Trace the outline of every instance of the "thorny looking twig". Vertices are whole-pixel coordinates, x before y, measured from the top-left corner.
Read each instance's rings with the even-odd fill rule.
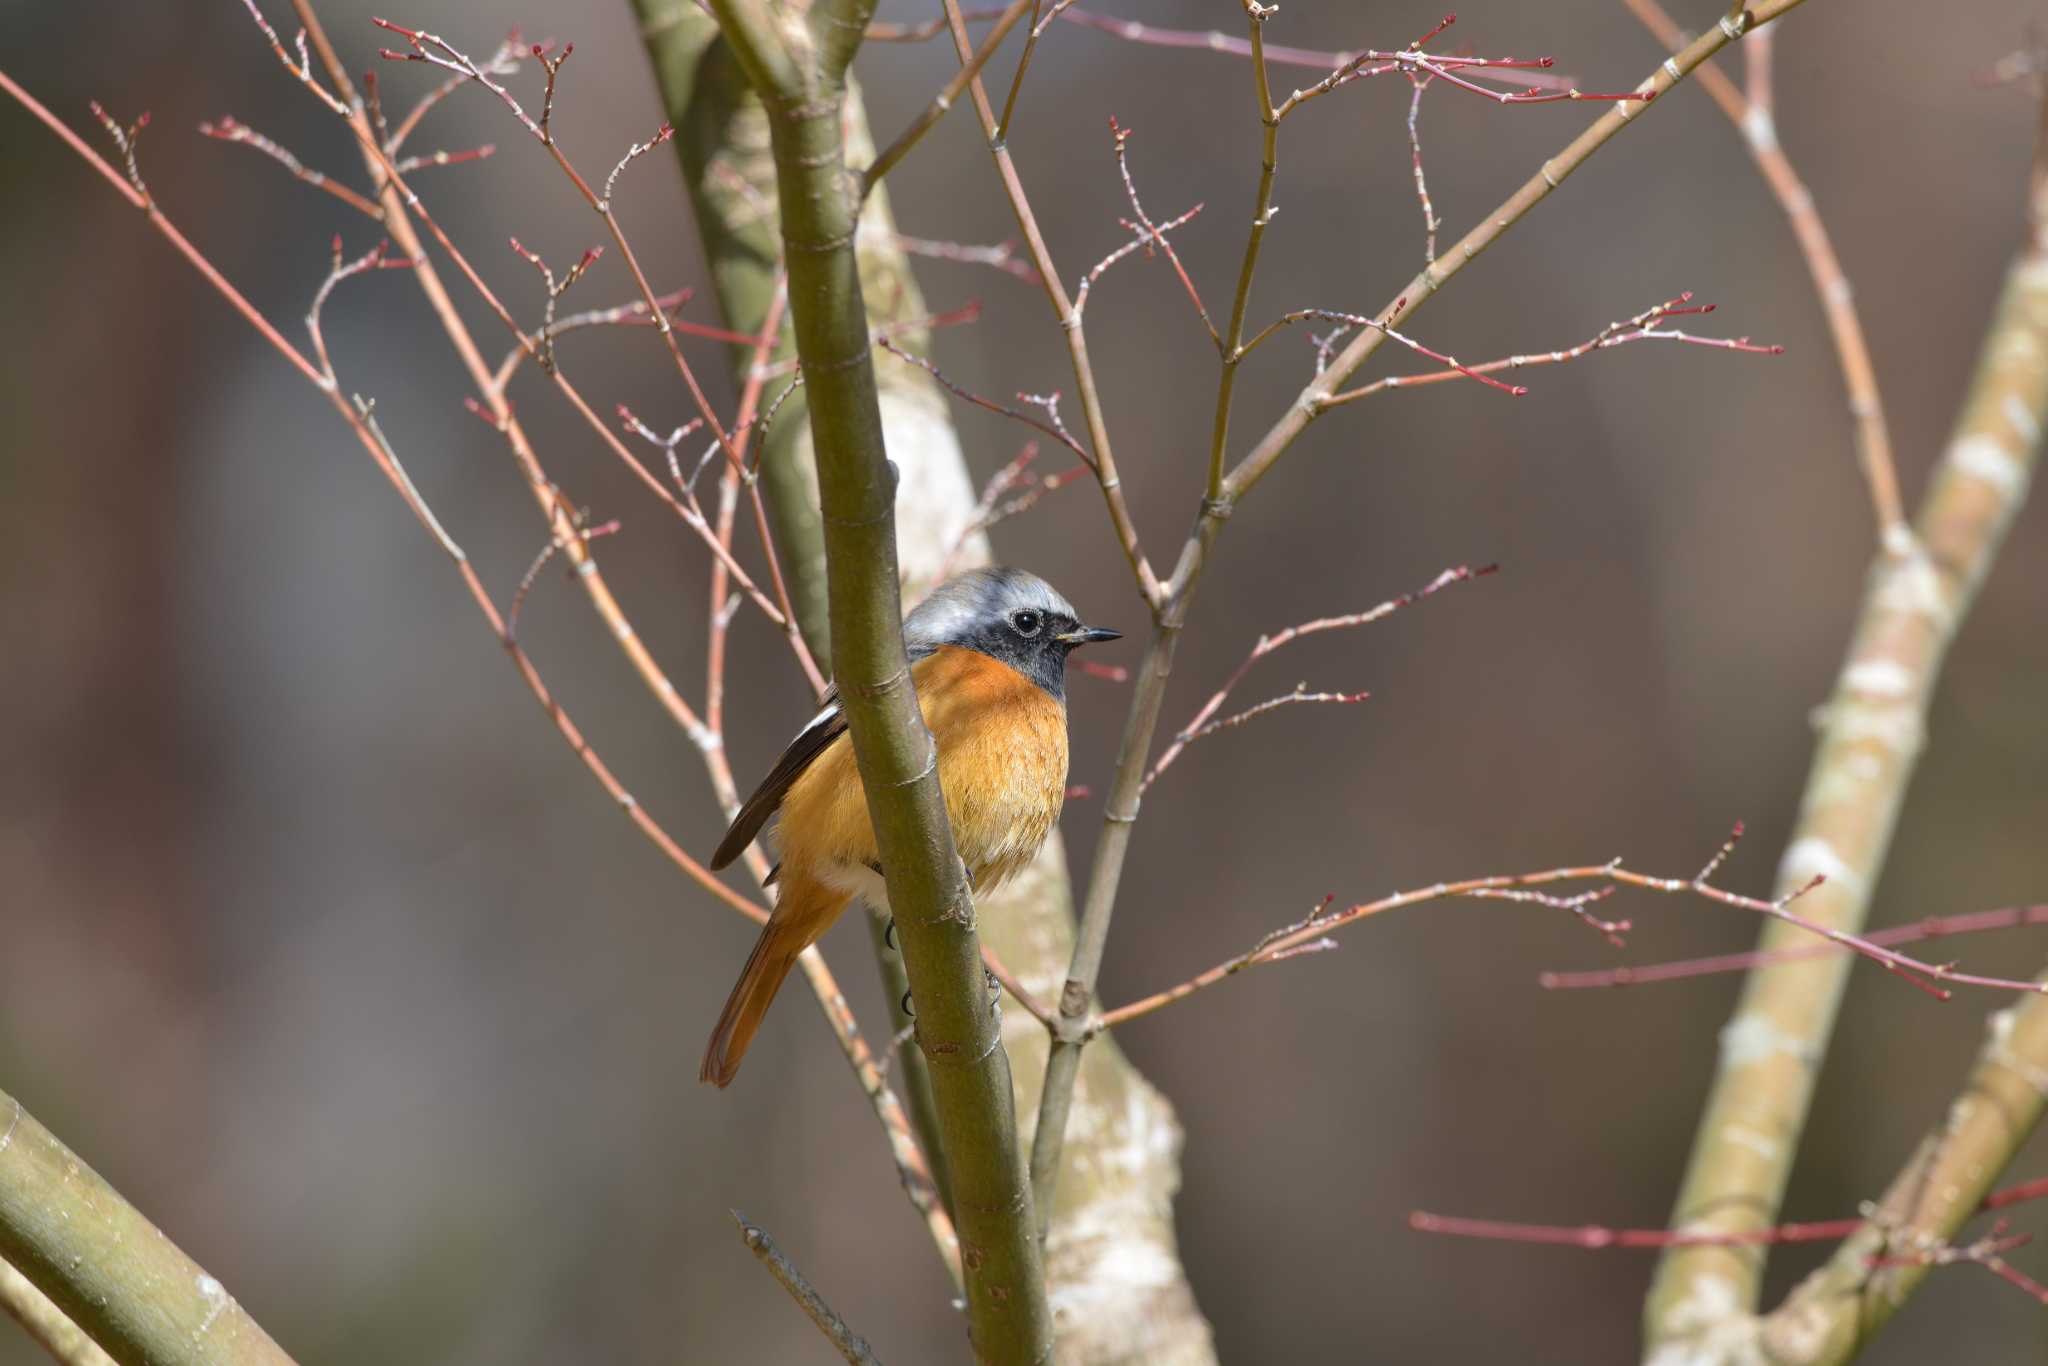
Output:
[[[1028,263],[1017,258],[1014,241],[985,246],[980,246],[908,236],[900,233],[891,233],[888,238],[897,248],[908,254],[969,264],[984,265],[1001,271],[1028,284],[1040,284],[1038,275]]]
[[[465,72],[447,78],[424,94],[383,144],[386,154],[395,156],[411,134],[430,111],[455,91],[470,81],[471,77]],[[504,77],[518,74],[522,68],[520,57],[527,49],[516,28],[479,67],[487,75]],[[373,73],[366,73],[365,82],[374,100],[377,88]]]
[[[1787,923],[1878,963],[1913,987],[1943,1001],[1952,994],[1941,982],[2028,994],[2048,994],[2048,984],[1957,972],[1952,963],[1929,963],[1802,917],[1788,907],[1825,880],[1818,876],[1783,897],[1768,901],[1727,891],[1709,881],[1743,836],[1740,824],[1700,872],[1690,878],[1663,878],[1627,870],[1618,859],[1605,864],[1551,869],[1533,873],[1488,876],[1409,890],[1333,912],[1324,909],[1262,940],[1252,948],[1170,988],[1097,1015],[1087,1023],[1090,1035],[1160,1010],[1245,969],[1275,962],[1301,949],[1323,947],[1329,933],[1368,917],[1417,904],[1458,896],[1515,900],[1568,910],[1612,941],[1631,928],[1628,921],[1598,921],[1585,912],[1586,905],[1624,886],[1670,895],[1694,895]],[[1556,894],[1542,889],[1567,882],[1602,882],[1597,896]]]
[[[1086,465],[1076,466],[1043,478],[1028,471],[1038,454],[1038,444],[1028,441],[1020,453],[991,476],[964,525],[953,539],[936,577],[943,579],[949,577],[973,536],[1034,506],[1044,495],[1070,483],[1087,472]],[[1012,499],[1004,497],[1020,485],[1025,490]]]
[[[608,206],[613,197],[617,180],[631,162],[666,142],[675,135],[673,125],[665,121],[658,128],[656,132],[645,141],[632,144],[607,177],[600,201]]]
[[[1617,987],[1665,982],[1749,969],[1759,966],[1833,955],[1848,951],[1839,945],[1821,943],[1774,951],[1752,951],[1639,966],[1585,971],[1546,971],[1538,975],[1539,985],[1547,991]],[[1911,924],[1872,931],[1864,936],[1873,944],[1888,946],[2048,923],[2048,905],[2033,905],[1927,918]]]
[[[538,254],[524,247],[515,236],[508,239],[512,251],[528,262],[541,276],[547,294],[543,326],[535,335],[538,342],[536,361],[547,373],[553,374],[556,369],[553,345],[555,330],[555,312],[559,299],[602,257],[602,246],[587,249],[575,264],[558,280],[554,272]]]
[[[562,541],[551,539],[537,555],[519,582],[505,615],[505,633],[508,640],[515,639],[525,601],[546,565],[563,547]],[[591,541],[620,531],[621,524],[616,518],[601,525],[579,529],[579,540],[586,545]]]
[[[644,300],[635,299],[612,307],[570,315],[557,320],[535,335],[534,341],[548,343],[568,332],[596,326],[655,326],[654,312]],[[682,320],[676,315],[695,293],[686,287],[657,298],[656,305],[667,313],[671,326],[690,334],[735,344],[751,344],[753,339],[724,329]],[[513,346],[492,376],[492,387],[502,393],[521,362],[529,358],[528,350]],[[495,429],[500,425],[495,417],[485,417]]]
[[[1033,41],[1057,18],[1137,45],[1186,50],[1203,50],[1241,57],[1252,56],[1252,47],[1245,39],[1216,30],[1176,29],[1104,16],[1077,8],[1071,0],[1062,0],[1033,27]],[[1321,51],[1267,43],[1263,53],[1271,65],[1308,68],[1328,72],[1361,59],[1358,51]],[[1546,68],[1491,67],[1487,78],[1498,83],[1545,90],[1568,91],[1573,81]],[[871,23],[866,33],[869,41],[910,43],[930,40],[945,30],[947,20],[943,17],[915,25]],[[993,21],[1005,12],[1000,9],[967,10],[961,18],[970,23]],[[1002,128],[1009,124],[1007,107]]]
[[[1029,204],[982,81],[978,75],[969,84],[969,91],[1033,266],[1063,328],[1090,443],[1086,452],[1061,430],[1051,433],[1080,452],[1093,468],[1119,544],[1148,604],[1156,606],[1163,600],[1164,588],[1141,548],[1138,533],[1128,510],[1086,344],[1085,332],[1064,287]],[[972,48],[957,0],[943,0],[956,53],[963,65],[972,59]],[[1050,1201],[1040,1201],[1039,1210],[1049,1209]]]
[[[1163,251],[1190,299],[1212,342],[1220,349],[1223,342],[1197,289],[1173,246],[1168,233],[1198,215],[1204,206],[1199,203],[1178,217],[1164,224],[1155,224],[1143,208],[1128,165],[1127,146],[1132,130],[1123,128],[1113,115],[1110,121],[1118,170],[1136,222],[1120,221],[1134,235],[1134,242],[1092,269],[1077,296],[1075,308],[1078,314],[1085,300],[1088,285],[1112,262],[1140,245],[1150,257],[1155,243]]]
[[[1089,357],[1082,319],[1060,283],[998,122],[979,80],[969,84],[998,175],[1068,345],[1100,489],[1121,547],[1154,618],[1154,633],[1139,671],[1114,783],[1104,808],[1105,830],[1090,877],[1043,1088],[1032,1170],[1041,1214],[1050,1209],[1080,1052],[1087,1039],[1092,1000],[1171,659],[1191,601],[1224,520],[1322,409],[1324,400],[1372,354],[1392,326],[1534,206],[1648,102],[1753,23],[1769,22],[1799,0],[1766,0],[1662,66],[1533,177],[1424,275],[1323,369],[1301,398],[1233,468],[1226,464],[1233,390],[1251,285],[1265,231],[1272,221],[1276,136],[1285,111],[1367,73],[1369,58],[1340,68],[1318,87],[1275,105],[1264,58],[1262,28],[1273,9],[1244,0],[1257,101],[1264,137],[1260,184],[1222,356],[1214,440],[1203,507],[1169,580],[1154,573],[1126,506]],[[1485,70],[1483,60],[1427,58],[1412,49],[1381,65],[1385,70],[1430,75],[1469,90],[1474,83],[1457,72]],[[964,65],[974,52],[958,0],[944,0],[956,54]],[[1481,90],[1504,103],[1530,102]]]
[[[406,38],[410,52],[383,51],[386,59],[423,62],[460,72],[497,96],[548,152],[588,205],[602,217],[622,260],[635,281],[695,407],[735,468],[742,463],[737,449],[706,396],[679,343],[607,197],[601,197],[575,169],[549,130],[556,79],[573,46],[551,59],[543,46],[531,49],[547,70],[547,85],[541,119],[533,119],[508,89],[451,44],[434,34],[375,19],[377,25]],[[768,566],[773,601],[736,572],[736,576],[781,630],[816,694],[822,695],[826,682],[800,633],[757,484],[744,480],[752,506],[756,528]],[[524,346],[533,345],[434,223],[422,213],[423,220]],[[619,455],[627,454],[589,406],[571,393],[571,401]],[[379,161],[396,182],[398,174],[380,151]],[[417,197],[408,192],[408,204],[418,210]],[[633,159],[630,152],[620,166]]]
[[[422,525],[438,538],[489,628],[498,637],[531,690],[586,767],[651,840],[695,882],[753,919],[765,919],[765,910],[731,890],[699,864],[650,818],[591,748],[544,683],[536,667],[515,642],[506,639],[504,622],[471,562],[445,533],[409,478],[395,462],[388,442],[374,425],[368,401],[344,399],[333,377],[281,336],[153,204],[27,92],[0,71],[0,88],[53,130],[139,208],[144,209],[152,223],[244,318],[288,361],[328,397],[335,410]],[[318,335],[318,316],[309,318],[309,327]],[[342,264],[329,277],[335,280],[350,262]]]
[[[359,258],[344,261],[341,235],[336,233],[331,242],[331,269],[316,291],[305,321],[327,389],[332,390],[339,384],[324,338],[322,316],[325,305],[334,290],[345,280],[364,272],[388,269],[413,269],[418,263],[411,259],[392,259],[388,257],[389,241],[382,241]]]
[[[146,110],[132,123],[123,127],[97,100],[89,101],[89,107],[122,154],[127,181],[145,205],[153,203],[152,197],[140,173],[138,159],[139,137],[150,122],[151,116]]]
[[[1259,660],[1303,636],[1368,625],[1445,588],[1494,573],[1498,566],[1487,565],[1474,569],[1466,565],[1447,569],[1421,588],[1356,614],[1312,620],[1259,638],[1240,665],[1167,745],[1145,776],[1139,791],[1145,791],[1179,756],[1186,746],[1215,731],[1237,725],[1277,706],[1303,702],[1351,703],[1365,699],[1369,694],[1308,694],[1300,688],[1219,721],[1213,719],[1235,688]]]
[[[381,220],[384,214],[378,205],[351,188],[301,163],[298,158],[273,140],[228,115],[217,120],[199,123],[198,131],[207,137],[248,146],[271,158],[297,179],[335,196],[351,207],[371,218]]]
[[[1703,337],[1658,325],[1674,317],[1712,313],[1717,304],[1691,305],[1694,295],[1689,291],[1627,319],[1612,322],[1587,341],[1561,350],[1516,355],[1468,366],[1388,330],[1388,335],[1424,355],[1442,362],[1446,368],[1425,374],[1389,376],[1323,399],[1323,408],[1342,406],[1388,389],[1413,387],[1464,378],[1474,379],[1517,396],[1527,393],[1526,387],[1504,385],[1490,376],[1502,371],[1569,362],[1596,351],[1645,340],[1662,341],[1762,355],[1782,355],[1782,345],[1752,343],[1748,337],[1726,338]],[[1329,350],[1351,329],[1361,325],[1380,326],[1372,320],[1318,310],[1306,310],[1282,318],[1283,325],[1306,316],[1342,322],[1344,326],[1330,336],[1316,339],[1320,371]]]
[[[352,413],[312,364],[285,340],[153,206],[138,187],[126,183],[81,140],[1,71],[0,88],[21,102],[150,217],[152,223],[283,356],[324,389],[419,519],[442,541],[482,613],[561,733],[619,805],[664,853],[716,895],[758,921],[766,912],[729,890],[681,850],[622,787],[548,693],[532,663],[510,638],[474,571],[425,506],[360,400]],[[934,1201],[930,1178],[899,1104],[887,1090],[821,957],[813,950],[802,957],[804,968],[846,1054],[885,1129],[907,1192],[926,1218],[941,1253],[958,1281],[958,1248],[949,1217]],[[347,104],[328,94],[311,75],[304,32],[299,39],[300,61],[294,65],[252,3],[251,12],[285,66],[327,104],[350,119],[370,159],[386,173],[385,206],[393,233],[414,242],[403,210],[410,203],[509,327],[509,317],[430,218],[371,137],[367,113],[347,114]],[[552,522],[559,528],[565,515],[557,493],[546,483],[500,391],[487,383],[476,348],[427,267],[418,273],[451,338],[483,387],[498,424],[520,457]],[[716,778],[723,765],[723,746],[707,744],[704,730],[631,633],[578,542],[574,550],[581,579],[601,613],[618,624],[620,642],[645,677],[659,680],[669,708],[699,745]],[[338,87],[347,90],[347,78],[305,0],[295,0]],[[758,387],[751,384],[741,406],[749,414]],[[594,414],[564,386],[578,407],[597,426]]]
[[[2031,1243],[2033,1237],[2030,1233],[2010,1234],[2008,1222],[2000,1218],[1984,1236],[1964,1246],[1936,1240],[1906,1253],[1872,1258],[1869,1265],[1874,1268],[1979,1265],[2041,1304],[2048,1305],[2048,1288],[2006,1262],[2004,1254]]]
[[[898,358],[923,369],[951,393],[976,406],[1027,425],[1057,440],[1093,469],[1095,463],[1088,451],[1068,432],[1057,413],[1058,393],[1048,396],[1018,395],[1018,399],[1049,409],[1050,421],[1042,421],[976,394],[951,380],[931,362],[896,345],[887,338],[878,338],[875,343]]]
[[[1410,72],[1409,77],[1412,88],[1411,100],[1406,122],[1411,151],[1413,178],[1424,221],[1426,240],[1425,261],[1432,265],[1436,259],[1437,233],[1440,226],[1427,186],[1418,123],[1422,97],[1433,77]]]
[[[965,305],[944,312],[870,323],[870,341],[878,344],[899,337],[918,337],[933,331],[956,326],[972,325],[982,317],[980,300],[970,299]],[[792,357],[765,366],[763,372],[770,379],[794,373],[799,369],[799,362]]]

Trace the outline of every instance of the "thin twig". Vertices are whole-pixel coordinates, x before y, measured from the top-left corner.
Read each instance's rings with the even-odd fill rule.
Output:
[[[886,338],[879,338],[874,343],[889,353],[924,370],[949,391],[969,403],[1034,428],[1060,442],[1092,468],[1094,463],[1090,453],[1057,420],[1043,421],[979,395],[952,381],[930,361],[898,346]]]
[[[1770,66],[1771,33],[1767,28],[1743,45],[1750,65],[1750,91],[1747,96],[1720,68],[1706,63],[1696,73],[1703,89],[1734,126],[1789,222],[1827,322],[1847,394],[1858,457],[1869,491],[1881,543],[1894,550],[1910,545],[1911,534],[1902,500],[1881,393],[1853,293],[1813,197],[1780,145],[1772,112]],[[1656,0],[1624,0],[1633,14],[1668,49],[1684,46],[1681,31]]]
[[[507,635],[490,596],[471,564],[446,534],[399,464],[363,402],[353,409],[315,365],[282,337],[146,197],[46,108],[0,70],[0,88],[42,121],[133,205],[144,210],[151,223],[276,350],[325,393],[416,517],[442,542],[479,611],[562,736],[615,803],[657,848],[703,889],[760,924],[768,911],[728,888],[679,846],[616,778],[548,690],[532,660]],[[899,1101],[885,1084],[822,955],[813,946],[799,961],[886,1135],[905,1190],[924,1218],[943,1259],[957,1281],[960,1250],[950,1217],[936,1199],[932,1179]],[[486,393],[501,431],[505,432],[551,520],[572,516],[543,475],[507,403],[489,381],[482,357],[427,265],[416,270],[466,365]],[[578,540],[569,548],[581,581],[637,668],[694,741],[705,735],[704,728],[649,655],[607,589],[595,563]],[[386,226],[417,259],[418,244],[403,210],[409,193],[394,174],[385,189]],[[331,74],[346,90],[346,76],[305,0],[296,1]],[[388,157],[377,155],[367,112],[357,112],[351,122],[373,163],[389,169]],[[307,68],[293,65],[251,4],[251,10],[289,70],[297,74]],[[722,759],[722,748],[699,743],[711,764]],[[306,75],[300,77],[332,107],[336,101]],[[435,228],[445,248],[454,249]]]
[[[1657,326],[1675,316],[1711,314],[1716,308],[1715,304],[1691,305],[1693,294],[1689,291],[1629,318],[1608,324],[1599,334],[1575,346],[1553,351],[1517,355],[1467,366],[1398,335],[1394,338],[1421,354],[1444,362],[1445,368],[1420,374],[1390,376],[1330,396],[1323,406],[1333,409],[1390,389],[1408,388],[1460,379],[1474,379],[1517,395],[1527,392],[1523,386],[1504,386],[1490,377],[1500,372],[1570,362],[1593,352],[1641,341],[1659,341],[1753,354],[1776,356],[1785,353],[1782,345],[1753,343],[1748,337],[1725,338],[1703,337],[1679,329]],[[1306,316],[1342,321],[1347,328],[1360,324],[1355,315],[1334,315],[1317,309],[1283,317],[1281,325]],[[1321,339],[1318,348],[1321,353],[1337,338]]]
[[[1672,895],[1692,895],[1779,921],[1871,960],[1926,994],[1945,1002],[1952,995],[1943,982],[2030,995],[2048,994],[2044,983],[1957,972],[1952,964],[1926,962],[1804,917],[1788,908],[1823,882],[1819,877],[1773,901],[1750,897],[1713,886],[1707,879],[1744,833],[1739,825],[1704,871],[1690,878],[1661,878],[1627,869],[1619,861],[1441,883],[1318,914],[1181,983],[1098,1015],[1089,1025],[1091,1035],[1155,1012],[1248,968],[1278,961],[1289,953],[1365,918],[1414,905],[1455,897],[1475,897],[1529,901],[1583,915],[1584,897],[1562,896],[1541,890],[1560,883],[1596,882]],[[1626,922],[1587,922],[1611,938],[1628,928]]]
[[[1081,320],[1068,296],[1025,193],[1007,144],[1000,138],[998,120],[978,75],[968,87],[1025,246],[1064,333],[1089,441],[1088,459],[1095,472],[1116,537],[1147,601],[1155,606],[1162,601],[1162,586],[1143,550],[1123,490]],[[971,60],[973,50],[957,0],[943,0],[956,52],[963,65]]]
[[[865,1340],[851,1330],[764,1231],[735,1209],[731,1213],[746,1245],[825,1336],[844,1359],[855,1366],[879,1366],[879,1362]]]
[[[1498,566],[1488,564],[1475,569],[1465,565],[1446,569],[1424,586],[1359,613],[1309,621],[1260,638],[1225,682],[1178,732],[1146,774],[1139,788],[1142,793],[1177,759],[1186,746],[1214,731],[1238,724],[1274,707],[1296,702],[1352,702],[1364,700],[1369,694],[1308,694],[1297,688],[1294,693],[1274,699],[1219,722],[1213,719],[1238,684],[1259,660],[1303,636],[1334,630],[1350,629],[1374,623],[1409,605],[1446,588],[1497,572]]]
[[[926,107],[875,159],[861,174],[860,195],[864,200],[881,181],[945,115],[998,49],[1013,27],[1038,0],[1014,0],[999,14],[994,28],[985,36],[977,49]]]
[[[115,1362],[60,1308],[32,1282],[9,1263],[0,1260],[0,1308],[61,1366],[116,1366]]]
[[[1772,950],[1759,950],[1646,965],[1582,971],[1546,971],[1538,975],[1538,984],[1546,990],[1571,990],[1645,985],[1748,970],[1760,966],[1838,955],[1849,951],[1839,945],[1819,943]],[[2022,927],[2048,924],[2048,905],[2032,905],[1927,918],[1910,924],[1873,931],[1864,936],[1873,944],[1888,946]]]
[[[250,147],[271,158],[297,179],[327,192],[370,218],[381,220],[384,212],[377,204],[346,185],[329,178],[323,173],[305,166],[297,157],[273,140],[229,116],[223,116],[217,120],[198,124],[198,131],[205,136]]]
[[[601,197],[575,169],[548,128],[557,75],[569,51],[552,58],[539,46],[531,51],[545,66],[549,77],[540,120],[531,116],[505,86],[450,43],[434,34],[375,18],[374,23],[407,39],[408,52],[382,52],[390,60],[423,62],[458,72],[497,96],[524,128],[542,144],[587,204],[600,215],[638,289],[695,406],[729,460],[738,467],[742,460],[686,358],[653,289],[607,197]],[[757,484],[747,483],[774,598],[772,605],[764,595],[759,601],[779,628],[816,694],[823,695],[826,683],[798,627]],[[417,197],[407,190],[407,202],[463,267],[464,273],[489,300],[489,291],[418,204]],[[574,404],[612,445],[617,442],[578,395],[565,388]],[[369,145],[396,182],[399,174],[372,139]],[[525,337],[500,305],[493,308],[519,338]]]

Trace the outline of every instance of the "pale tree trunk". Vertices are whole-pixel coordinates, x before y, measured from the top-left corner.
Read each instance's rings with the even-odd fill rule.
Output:
[[[1062,1362],[1191,1364],[1215,1361],[1210,1335],[1179,1262],[1171,1204],[1179,1185],[1180,1128],[1170,1106],[1105,1036],[1086,1052],[1046,1252]],[[742,333],[760,329],[775,295],[779,236],[766,119],[708,17],[692,0],[634,0],[669,117],[727,326]],[[923,370],[885,359],[878,372],[889,457],[900,469],[897,542],[909,602],[934,584],[956,546],[954,570],[989,562],[987,537],[960,533],[972,521],[976,492],[942,392]],[[1071,888],[1062,842],[1055,835],[1029,871],[977,904],[983,940],[1039,1000],[1056,1001],[1067,972],[1074,936]],[[824,658],[824,572],[811,437],[798,394],[780,412],[762,451],[780,549],[807,637]],[[876,190],[862,215],[859,253],[863,286],[876,321],[916,318],[927,309],[895,237],[885,190]],[[1048,1044],[1046,1032],[1026,1011],[1011,1007],[1003,1021],[1021,1115],[1037,1109]],[[915,1049],[905,1049],[907,1089],[928,1153],[937,1153]],[[856,160],[873,156],[863,108],[856,94],[847,104],[847,143]],[[879,955],[890,1000],[903,996],[900,964],[886,951]],[[897,337],[908,349],[923,349],[923,337]],[[736,347],[736,366],[750,358]]]

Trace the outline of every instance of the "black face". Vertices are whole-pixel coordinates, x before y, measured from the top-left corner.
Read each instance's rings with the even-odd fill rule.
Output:
[[[1063,698],[1066,658],[1073,649],[1085,644],[1119,638],[1120,633],[1108,629],[1086,627],[1070,614],[1045,606],[1018,606],[984,624],[961,643],[1011,665],[1056,698]]]

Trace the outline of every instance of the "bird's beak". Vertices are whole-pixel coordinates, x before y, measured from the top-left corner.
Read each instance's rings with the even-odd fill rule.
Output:
[[[1073,647],[1085,644],[1109,641],[1121,638],[1122,633],[1108,628],[1082,626],[1056,637],[1060,642]]]

